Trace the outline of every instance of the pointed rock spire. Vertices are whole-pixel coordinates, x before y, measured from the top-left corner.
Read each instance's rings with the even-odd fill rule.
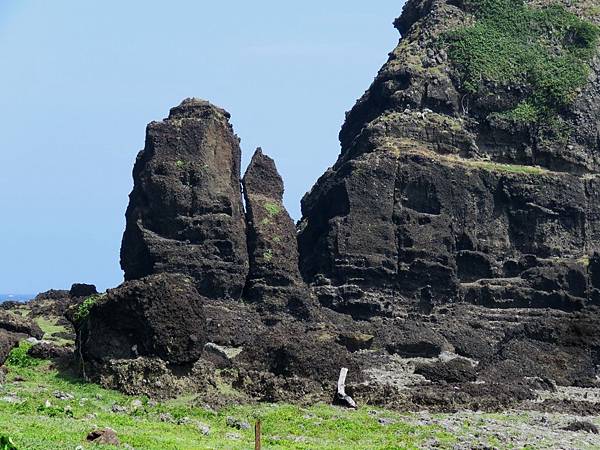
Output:
[[[250,270],[246,292],[249,299],[254,300],[284,302],[290,295],[279,295],[284,290],[303,287],[298,267],[298,255],[296,231],[294,223],[283,205],[283,196],[284,188],[282,179],[277,170],[274,161],[258,148],[254,154],[243,179],[244,194],[247,212],[248,243]]]

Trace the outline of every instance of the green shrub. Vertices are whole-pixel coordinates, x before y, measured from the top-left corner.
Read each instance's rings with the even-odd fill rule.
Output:
[[[539,112],[537,108],[533,105],[527,101],[523,101],[517,105],[514,109],[502,113],[498,113],[498,117],[518,123],[526,124],[533,123],[537,122],[539,118]]]
[[[79,305],[77,310],[74,315],[74,320],[79,323],[80,323],[86,320],[91,310],[94,306],[102,297],[101,295],[93,295],[88,297]]]
[[[17,448],[11,438],[5,435],[0,435],[0,450],[17,450]]]
[[[6,366],[16,368],[23,368],[32,367],[38,365],[41,361],[31,357],[27,353],[32,346],[33,345],[25,341],[20,343],[18,347],[14,348],[9,354],[5,362]]]
[[[508,111],[495,111],[505,114],[507,118],[530,123],[547,123],[563,109],[574,101],[580,88],[586,83],[590,70],[589,64],[595,53],[600,35],[600,28],[568,11],[563,6],[555,5],[539,8],[529,6],[522,0],[464,0],[464,8],[476,17],[475,24],[446,33],[443,40],[448,49],[449,58],[460,75],[462,87],[469,94],[481,93],[487,81],[507,86],[521,86],[524,92],[529,92],[526,99]]]
[[[58,417],[73,417],[73,413],[71,409],[50,405],[49,406],[43,405],[39,405],[36,410],[40,414],[53,418]]]

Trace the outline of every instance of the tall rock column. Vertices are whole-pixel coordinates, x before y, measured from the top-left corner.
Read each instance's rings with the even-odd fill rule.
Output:
[[[240,298],[248,271],[248,259],[244,216],[240,186],[240,165],[241,153],[238,140],[229,122],[230,114],[204,100],[188,99],[170,111],[169,117],[161,122],[153,122],[148,125],[145,148],[139,154],[133,171],[134,185],[126,215],[126,226],[121,249],[121,264],[127,281],[157,273],[182,273],[194,279],[199,293],[210,298]]]
[[[299,272],[296,230],[293,222],[283,204],[284,185],[273,160],[264,154],[259,147],[254,155],[243,179],[244,194],[247,212],[248,244],[250,268],[246,290],[246,296],[249,300],[258,301],[275,306],[285,307],[289,306],[293,309],[308,296]]]

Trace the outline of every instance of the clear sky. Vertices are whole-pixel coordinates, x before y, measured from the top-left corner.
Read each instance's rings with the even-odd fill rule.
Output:
[[[368,87],[400,37],[391,22],[401,13],[403,0],[305,0],[298,2],[275,0],[249,1],[155,0],[0,0],[0,293],[34,293],[52,288],[68,288],[72,282],[90,282],[102,289],[120,284],[119,251],[126,205],[132,185],[131,172],[136,153],[143,147],[146,123],[166,117],[169,109],[187,97],[202,97],[228,110],[244,151],[244,167],[257,145],[275,159],[286,184],[285,203],[295,220],[300,216],[299,200],[328,166],[332,165],[340,151],[337,136],[345,113]]]

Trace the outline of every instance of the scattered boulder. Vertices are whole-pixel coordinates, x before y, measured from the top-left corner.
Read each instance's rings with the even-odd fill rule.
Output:
[[[196,426],[198,430],[198,432],[205,436],[207,436],[210,434],[211,430],[209,426],[205,424],[200,422],[196,422]]]
[[[587,421],[574,421],[567,425],[567,426],[562,429],[566,431],[579,432],[584,432],[596,434],[599,434],[599,430],[597,426]]]
[[[121,445],[120,441],[117,436],[116,432],[110,428],[100,429],[94,430],[87,435],[86,440],[95,444],[108,445],[120,446]]]
[[[27,352],[28,355],[34,358],[46,360],[57,359],[68,357],[73,355],[73,348],[70,347],[60,346],[45,341],[41,341],[30,348]]]
[[[37,339],[42,339],[44,333],[38,325],[31,319],[16,315],[6,311],[0,311],[0,328],[10,332],[21,334],[33,337]]]
[[[157,356],[168,362],[178,364],[195,362],[201,356],[206,339],[206,326],[203,305],[206,300],[199,294],[194,286],[194,280],[187,276],[163,273],[146,277],[140,280],[127,281],[118,288],[108,290],[106,295],[91,307],[88,317],[80,322],[75,322],[81,333],[79,343],[83,356],[86,360],[105,361],[111,359],[134,358],[141,356]]]
[[[69,294],[72,298],[76,298],[87,297],[98,294],[97,290],[95,285],[90,284],[78,283],[74,283],[71,287]]]
[[[18,346],[20,338],[17,334],[7,331],[3,329],[0,329],[0,366],[3,365],[6,360],[12,349]]]
[[[251,428],[250,424],[246,421],[240,420],[230,416],[226,417],[226,422],[227,426],[241,430],[248,430]]]

